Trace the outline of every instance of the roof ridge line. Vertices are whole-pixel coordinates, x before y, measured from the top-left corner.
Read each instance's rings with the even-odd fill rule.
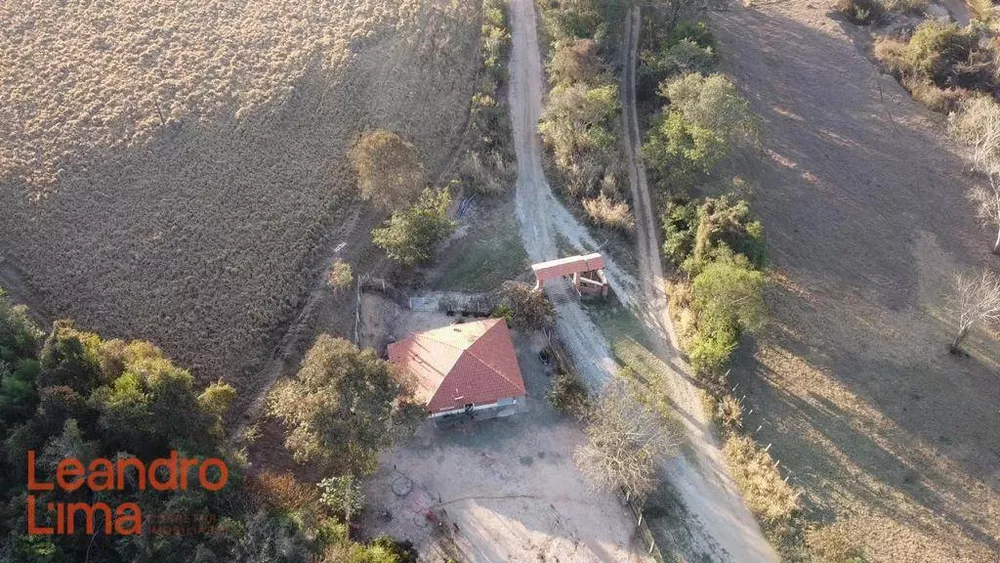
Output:
[[[498,370],[492,365],[484,360],[478,355],[474,353],[470,352],[468,353],[477,361],[488,368],[501,377],[505,381],[517,389],[518,386],[512,381],[503,373]]]

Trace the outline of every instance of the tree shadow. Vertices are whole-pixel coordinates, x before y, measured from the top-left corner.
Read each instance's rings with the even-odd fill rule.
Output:
[[[284,91],[241,114],[234,91],[213,111],[165,119],[152,136],[127,146],[95,146],[62,156],[58,187],[47,197],[35,202],[26,197],[30,187],[13,178],[0,179],[0,254],[25,274],[25,300],[56,316],[75,318],[81,327],[100,331],[106,337],[149,338],[203,381],[224,379],[236,385],[241,403],[252,400],[267,382],[261,369],[284,351],[279,345],[294,321],[315,322],[302,310],[335,252],[362,273],[376,263],[368,234],[381,215],[366,210],[359,213],[353,173],[345,155],[355,136],[367,128],[387,127],[415,142],[432,174],[447,168],[463,133],[478,64],[479,16],[471,7],[458,7],[454,16],[440,3],[426,2],[410,34],[394,33],[391,27],[352,43],[349,62],[331,69],[316,51],[293,76]],[[347,317],[354,310],[341,307],[330,313]]]
[[[917,106],[893,79],[881,76],[851,43],[836,33],[805,25],[778,6],[760,11],[738,10],[713,16],[727,67],[764,121],[764,154],[755,206],[767,229],[772,264],[781,280],[772,300],[773,328],[758,344],[800,359],[805,367],[832,379],[857,399],[848,401],[834,388],[803,389],[792,361],[774,371],[742,354],[732,373],[751,405],[764,411],[764,418],[745,422],[752,431],[763,424],[759,439],[770,443],[815,501],[817,519],[828,520],[845,507],[841,492],[907,526],[944,540],[941,529],[893,504],[895,494],[953,525],[972,541],[995,552],[1000,544],[977,494],[995,495],[1000,489],[1000,427],[995,406],[1000,399],[995,373],[996,341],[977,338],[972,359],[950,358],[945,351],[953,325],[945,316],[951,274],[987,260],[988,244],[963,196],[972,181],[947,139],[942,117]],[[818,451],[820,442],[834,445],[836,452]],[[852,478],[847,466],[861,472],[866,479]],[[853,409],[858,403],[876,414]]]

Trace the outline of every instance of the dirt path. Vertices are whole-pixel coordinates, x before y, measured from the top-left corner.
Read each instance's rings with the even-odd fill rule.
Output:
[[[691,448],[686,456],[671,460],[667,468],[670,481],[676,488],[694,522],[687,523],[697,545],[691,546],[701,551],[724,552],[741,561],[777,561],[777,557],[763,536],[756,521],[744,504],[729,473],[718,444],[711,431],[711,422],[701,405],[700,394],[691,377],[689,368],[677,352],[677,341],[670,318],[657,237],[658,225],[644,167],[637,157],[636,148],[641,140],[635,103],[634,80],[641,18],[639,7],[629,11],[625,39],[626,63],[622,78],[623,119],[626,132],[625,141],[630,183],[637,226],[636,233],[643,300],[638,311],[651,337],[653,351],[667,365],[669,392],[674,408],[690,439]]]
[[[513,45],[510,67],[510,104],[515,145],[518,163],[518,177],[515,203],[523,244],[530,260],[536,262],[559,257],[557,234],[579,251],[595,251],[599,246],[586,229],[555,198],[544,176],[541,157],[542,149],[537,133],[537,124],[541,114],[543,85],[541,62],[538,46],[534,3],[530,0],[513,0],[511,4]],[[546,291],[556,306],[558,318],[557,331],[589,386],[596,390],[617,369],[607,342],[564,285],[552,284]],[[634,305],[637,285],[633,278],[618,267],[609,257],[605,257],[606,271],[612,289],[624,301]]]

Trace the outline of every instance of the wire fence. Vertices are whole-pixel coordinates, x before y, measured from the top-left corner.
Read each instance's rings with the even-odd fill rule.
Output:
[[[655,540],[654,536],[645,519],[640,506],[632,499],[623,488],[622,493],[629,510],[636,522],[637,529],[642,540],[645,546],[647,555],[651,556],[657,563],[664,563],[664,559],[661,551]]]

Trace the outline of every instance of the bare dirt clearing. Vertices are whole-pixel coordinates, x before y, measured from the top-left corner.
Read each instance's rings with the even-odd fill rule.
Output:
[[[879,77],[851,39],[857,31],[828,20],[822,7],[797,1],[712,15],[727,67],[764,121],[765,159],[755,204],[767,227],[771,259],[781,281],[772,299],[773,329],[757,343],[757,353],[732,370],[755,413],[744,421],[749,428],[763,424],[758,440],[775,445],[771,450],[806,493],[809,517],[834,526],[833,532],[862,547],[867,561],[995,561],[1000,548],[1000,472],[1000,387],[998,380],[1000,349],[996,339],[980,332],[968,346],[970,358],[950,357],[946,348],[955,326],[946,306],[953,272],[988,261],[988,237],[979,230],[963,195],[970,182],[958,157],[951,152],[941,118],[918,107],[891,77]]]
[[[437,561],[451,557],[461,561],[559,561],[563,563],[609,561],[625,563],[647,560],[634,544],[634,522],[616,497],[592,493],[571,459],[573,448],[584,439],[578,425],[554,412],[543,398],[549,383],[538,355],[544,340],[515,339],[521,368],[528,391],[529,411],[508,418],[472,422],[447,429],[435,429],[426,423],[411,443],[381,456],[377,475],[370,484],[363,528],[373,533],[388,532],[395,537],[411,539],[424,560]],[[425,515],[430,509],[441,515],[440,525],[429,522]],[[428,316],[415,320],[413,328],[427,328]],[[408,482],[413,488],[402,496],[392,489],[405,490]]]
[[[126,336],[151,340],[206,381],[224,376],[242,391],[258,390],[243,378],[257,370],[303,302],[335,247],[346,262],[369,260],[368,235],[377,218],[355,206],[354,178],[344,158],[348,145],[361,130],[374,127],[391,128],[415,142],[432,174],[444,167],[461,135],[476,73],[480,13],[472,3],[437,0],[355,0],[347,3],[253,2],[239,7],[223,2],[155,2],[96,4],[9,2],[0,7],[0,223],[1,280],[18,270],[30,295],[15,296],[53,315],[71,317],[109,337]]]

